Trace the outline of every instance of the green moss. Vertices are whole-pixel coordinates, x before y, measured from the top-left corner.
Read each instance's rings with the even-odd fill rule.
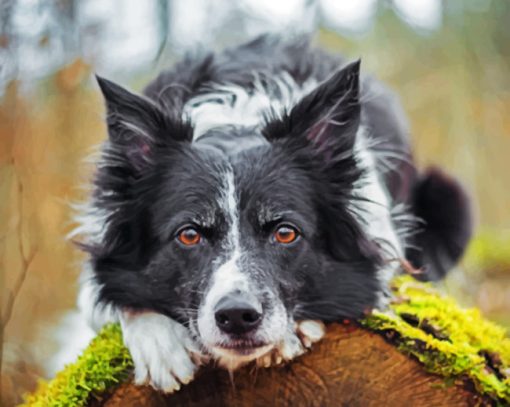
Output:
[[[445,386],[460,380],[469,380],[478,392],[502,404],[510,404],[510,342],[504,329],[483,319],[477,310],[462,310],[453,300],[441,296],[428,284],[419,283],[409,276],[396,278],[394,282],[395,301],[388,312],[377,311],[359,323],[365,327],[383,335],[403,352],[411,355],[424,365],[425,370],[445,377]],[[91,397],[99,398],[104,391],[127,379],[132,369],[132,364],[127,350],[123,347],[120,329],[116,326],[107,326],[98,336],[75,363],[68,366],[49,383],[42,383],[36,393],[27,397],[26,406],[83,406]]]
[[[91,343],[75,363],[68,365],[49,382],[40,382],[39,386],[35,393],[26,397],[24,405],[36,407],[67,406],[84,406],[90,398],[99,398],[107,390],[127,379],[132,367],[132,362],[128,351],[123,345],[120,327],[116,325],[110,325],[105,327]]]
[[[407,276],[397,278],[393,284],[397,300],[391,305],[392,313],[376,312],[361,322],[363,326],[384,334],[404,352],[412,355],[422,363],[427,371],[452,379],[469,379],[480,393],[502,402],[510,402],[510,340],[506,335],[505,329],[483,319],[477,309],[463,310],[451,299],[440,295],[428,284],[419,283]]]

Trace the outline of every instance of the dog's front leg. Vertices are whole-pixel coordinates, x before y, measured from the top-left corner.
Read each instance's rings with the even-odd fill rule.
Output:
[[[169,393],[180,389],[180,385],[190,383],[201,361],[200,350],[192,338],[189,331],[186,327],[170,318],[158,313],[147,311],[120,311],[120,319],[124,341],[131,354],[134,363],[135,371],[135,384],[150,384],[156,389]]]
[[[181,384],[189,383],[201,362],[205,357],[200,354],[199,347],[195,344],[189,331],[185,326],[166,316],[152,311],[134,311],[121,308],[111,304],[106,304],[99,299],[100,287],[93,276],[91,268],[87,265],[81,278],[80,291],[78,299],[78,306],[88,323],[97,332],[104,324],[120,322],[125,345],[130,351],[134,363],[135,379],[136,384],[151,384],[154,388],[167,392],[172,392],[178,390]]]

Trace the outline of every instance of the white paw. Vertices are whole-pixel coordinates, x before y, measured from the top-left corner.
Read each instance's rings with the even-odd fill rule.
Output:
[[[123,333],[124,342],[131,354],[135,368],[135,375],[134,380],[136,384],[144,384],[148,383],[156,389],[169,393],[179,390],[181,385],[189,383],[192,379],[201,361],[202,356],[198,347],[192,339],[187,328],[172,319],[160,314],[152,312],[123,312],[120,319]]]
[[[289,329],[283,340],[274,348],[269,352],[258,358],[256,362],[259,367],[268,367],[280,364],[284,361],[289,361],[305,353],[307,348],[311,348],[312,344],[320,340],[324,335],[326,331],[325,326],[322,322],[313,320],[303,320],[305,321],[296,322],[293,330]]]

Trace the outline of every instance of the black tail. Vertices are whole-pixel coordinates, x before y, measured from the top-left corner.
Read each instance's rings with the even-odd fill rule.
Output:
[[[414,214],[424,221],[422,229],[414,238],[414,244],[417,248],[408,249],[406,256],[414,266],[423,270],[420,280],[440,280],[455,265],[462,255],[471,237],[473,229],[473,223],[469,198],[462,186],[454,179],[436,168],[431,168],[419,179],[413,190],[412,205]]]

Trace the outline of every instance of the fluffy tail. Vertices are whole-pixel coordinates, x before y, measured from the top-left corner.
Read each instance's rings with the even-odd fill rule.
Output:
[[[462,186],[454,179],[436,168],[431,168],[419,179],[413,190],[412,205],[414,214],[425,222],[422,228],[414,237],[414,244],[415,248],[409,249],[406,255],[414,266],[423,270],[420,279],[429,280],[440,280],[455,265],[462,255],[472,235],[473,227],[470,200]]]

